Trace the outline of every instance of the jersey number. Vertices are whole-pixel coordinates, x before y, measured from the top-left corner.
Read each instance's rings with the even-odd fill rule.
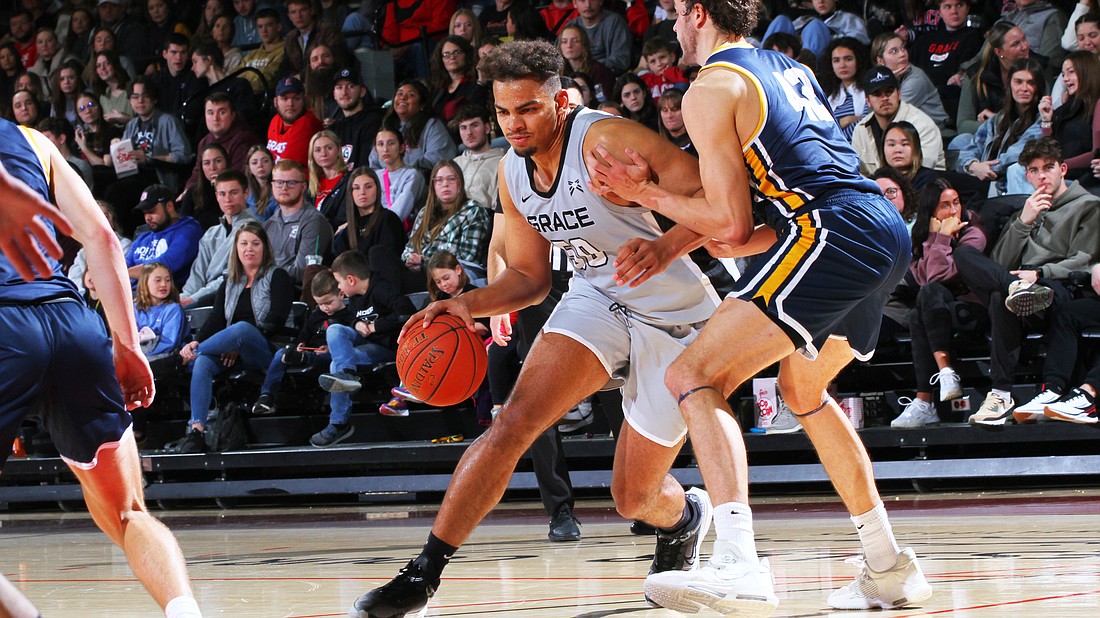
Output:
[[[584,270],[590,267],[599,267],[605,265],[608,261],[607,255],[583,238],[574,238],[567,240],[556,240],[551,243],[565,251],[568,255],[573,265],[574,270]]]
[[[817,97],[810,78],[804,69],[791,67],[781,73],[777,72],[772,73],[782,87],[789,102],[796,111],[805,112],[815,121],[830,122],[834,120],[833,116],[829,110]]]

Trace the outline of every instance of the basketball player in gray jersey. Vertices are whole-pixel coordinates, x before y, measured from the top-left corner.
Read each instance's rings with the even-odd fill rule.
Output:
[[[589,173],[582,155],[599,144],[612,150],[628,146],[644,152],[665,185],[690,195],[701,189],[697,165],[691,157],[641,125],[582,108],[569,113],[567,93],[560,88],[561,57],[552,44],[527,41],[502,44],[482,63],[493,83],[497,119],[513,149],[502,162],[499,175],[505,267],[489,286],[431,305],[408,321],[404,331],[420,328],[442,312],[456,315],[472,325],[474,317],[501,315],[541,302],[551,286],[550,245],[569,252],[575,270],[569,289],[534,343],[510,397],[492,427],[468,449],[458,465],[424,549],[391,582],[358,598],[349,614],[354,617],[403,616],[423,608],[438,586],[443,567],[502,496],[517,462],[534,440],[580,400],[609,385],[622,388],[625,421],[619,431],[611,490],[619,513],[627,519],[641,520],[659,529],[652,572],[693,569],[710,520],[710,498],[699,488],[687,492],[667,473],[687,434],[683,419],[663,382],[664,368],[686,347],[718,304],[717,294],[686,253],[704,243],[702,237],[678,225],[663,236],[651,212],[599,197],[588,189]]]

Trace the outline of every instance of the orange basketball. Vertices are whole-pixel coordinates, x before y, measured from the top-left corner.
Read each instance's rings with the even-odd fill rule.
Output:
[[[487,354],[483,341],[458,318],[447,313],[436,317],[428,327],[407,332],[397,351],[396,362],[398,373],[405,387],[418,399],[431,405],[448,406],[460,403],[472,396],[484,379],[487,367]]]

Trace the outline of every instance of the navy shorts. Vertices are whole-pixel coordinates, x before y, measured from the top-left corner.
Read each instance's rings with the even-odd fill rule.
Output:
[[[119,442],[131,424],[131,416],[126,410],[114,367],[111,340],[101,319],[96,313],[75,301],[63,301],[38,305],[20,306],[10,305],[0,307],[0,467],[10,452],[10,445],[18,434],[22,421],[29,416],[37,418],[48,432],[62,456],[71,463],[86,468],[93,467],[99,448]]]
[[[891,203],[880,195],[844,190],[813,202],[789,222],[788,229],[777,231],[778,241],[747,268],[730,296],[755,303],[788,335],[799,352],[813,361],[829,336],[846,338],[856,358],[867,360],[874,352],[885,302],[908,268],[911,256],[910,238],[904,223]]]

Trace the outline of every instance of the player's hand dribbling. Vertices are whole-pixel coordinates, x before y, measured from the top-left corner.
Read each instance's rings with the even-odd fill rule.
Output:
[[[122,392],[125,405],[128,411],[140,407],[147,407],[152,404],[155,397],[155,386],[152,371],[144,354],[135,346],[124,346],[115,338],[113,349],[114,364],[116,373]]]
[[[474,331],[474,321],[462,295],[458,297],[434,302],[412,316],[404,325],[398,337],[398,342],[402,341],[409,332],[425,328],[438,316],[445,313],[451,314],[464,322],[470,330]]]
[[[603,197],[608,198],[614,196],[636,203],[640,203],[652,182],[651,170],[647,161],[640,155],[630,148],[625,149],[624,154],[629,158],[629,163],[625,163],[611,154],[604,146],[598,145],[595,149],[585,153],[585,160],[594,181],[588,183],[591,190]]]
[[[46,255],[58,260],[62,258],[63,253],[53,234],[41,220],[35,217],[40,216],[51,221],[60,234],[71,235],[72,231],[69,221],[61,212],[44,201],[19,180],[0,167],[0,193],[3,197],[3,206],[0,210],[0,249],[21,277],[28,281],[34,281],[36,274],[45,278],[52,276],[52,271],[46,259]],[[45,256],[39,248],[45,250]]]
[[[629,284],[629,287],[637,287],[655,275],[665,270],[672,259],[661,240],[646,240],[638,238],[632,238],[627,241],[619,248],[613,265],[616,269],[614,277],[617,285],[621,286]]]

